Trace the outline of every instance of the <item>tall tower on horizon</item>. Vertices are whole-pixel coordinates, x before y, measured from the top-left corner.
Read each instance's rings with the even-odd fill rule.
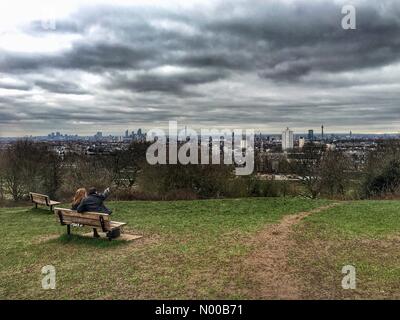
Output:
[[[324,138],[324,125],[322,125],[321,128],[321,136],[323,140]]]
[[[309,131],[308,129],[308,139],[309,141],[313,141],[314,139],[314,130],[310,129]]]
[[[286,130],[282,132],[282,150],[284,151],[288,149],[293,149],[294,145],[294,133],[288,127]]]

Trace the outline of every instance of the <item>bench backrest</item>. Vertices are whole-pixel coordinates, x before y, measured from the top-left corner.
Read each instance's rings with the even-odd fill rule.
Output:
[[[30,192],[30,197],[32,202],[45,205],[49,205],[50,201],[50,200],[49,196],[41,194],[35,193]]]
[[[91,212],[79,213],[73,210],[61,208],[54,208],[54,212],[57,218],[61,224],[66,225],[74,223],[83,225],[88,226],[100,228],[104,231],[110,231],[110,216],[106,214],[100,213]]]

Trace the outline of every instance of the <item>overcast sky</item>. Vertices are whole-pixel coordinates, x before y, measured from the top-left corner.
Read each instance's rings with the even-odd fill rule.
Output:
[[[324,123],[327,132],[400,132],[400,0],[336,1],[332,0],[310,1],[303,0],[193,1],[74,1],[28,1],[14,0],[0,2],[0,136],[38,135],[56,131],[64,133],[93,134],[97,131],[122,135],[126,129],[149,128],[167,125],[168,120],[176,120],[181,126],[204,127],[252,128],[264,132],[280,132],[288,126],[298,133],[311,128],[318,129]],[[343,4],[354,4],[357,11],[357,30],[344,30],[341,25]]]

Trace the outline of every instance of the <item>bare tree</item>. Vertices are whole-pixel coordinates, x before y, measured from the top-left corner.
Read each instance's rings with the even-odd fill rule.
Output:
[[[293,170],[300,176],[302,184],[303,184],[311,198],[315,199],[320,195],[321,191],[321,178],[320,173],[321,165],[321,161],[324,150],[324,148],[311,143],[304,146],[303,153],[300,158],[295,161],[291,162]]]
[[[58,158],[46,145],[26,140],[19,140],[4,150],[1,165],[1,178],[3,182],[4,192],[10,194],[15,201],[20,200],[27,196],[30,191],[40,192],[54,195],[59,185],[59,162]]]
[[[321,160],[319,171],[321,192],[328,195],[332,197],[337,195],[344,196],[347,188],[351,179],[352,165],[350,159],[346,155],[339,151],[333,151],[329,150],[325,152]]]

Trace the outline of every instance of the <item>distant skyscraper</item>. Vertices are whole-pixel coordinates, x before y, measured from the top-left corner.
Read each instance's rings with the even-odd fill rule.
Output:
[[[293,138],[294,136],[293,131],[291,131],[288,127],[286,130],[282,132],[282,150],[293,149],[294,144],[294,140]]]
[[[128,138],[129,136],[129,132],[127,129],[125,132],[125,138]]]
[[[324,139],[324,125],[322,125],[321,128],[321,139]]]
[[[302,149],[304,147],[305,143],[305,139],[302,137],[300,137],[299,140],[299,148]]]
[[[313,141],[314,139],[314,132],[311,128],[308,132],[308,140]]]

